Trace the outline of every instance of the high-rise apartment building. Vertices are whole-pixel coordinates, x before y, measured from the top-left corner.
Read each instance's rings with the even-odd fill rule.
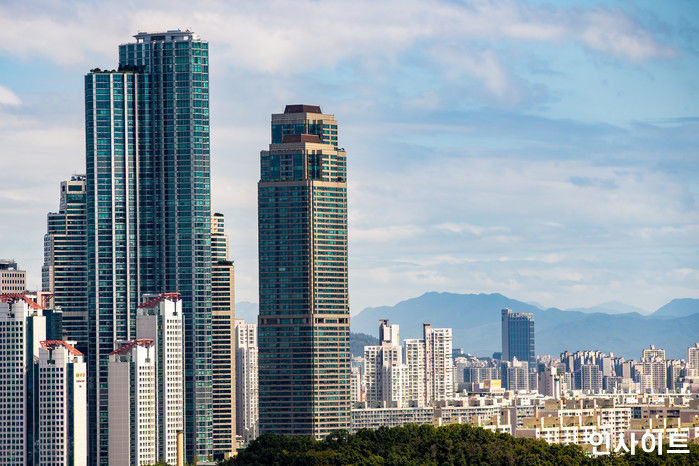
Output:
[[[544,370],[538,373],[538,392],[545,396],[550,396],[558,400],[561,396],[561,379],[557,367],[547,366]]]
[[[6,294],[17,293],[21,294],[25,292],[26,288],[26,272],[18,269],[17,263],[13,260],[4,259],[0,259],[0,294]]]
[[[211,218],[212,298],[212,366],[213,446],[214,456],[218,458],[228,458],[236,452],[236,381],[235,321],[234,263],[229,258],[228,238],[225,234],[223,213],[214,213]]]
[[[73,175],[70,180],[61,182],[59,208],[58,212],[47,214],[47,232],[44,238],[44,263],[42,269],[42,290],[50,293],[47,307],[62,311],[62,327],[65,337],[76,342],[76,348],[83,353],[87,353],[88,339],[87,249],[86,180],[85,175]]]
[[[427,399],[435,402],[448,400],[452,398],[454,394],[454,383],[453,356],[452,351],[453,343],[452,328],[433,328],[428,322],[423,325],[423,336],[425,348],[425,391]]]
[[[57,340],[41,341],[38,363],[38,398],[39,414],[38,418],[39,450],[39,462],[34,464],[47,465],[87,466],[87,410],[86,365],[81,354],[70,342]]]
[[[379,345],[364,347],[364,372],[363,377],[366,390],[366,402],[368,407],[389,407],[398,408],[411,406],[418,407],[432,405],[454,398],[454,370],[452,346],[452,328],[434,328],[428,323],[423,324],[423,339],[409,339],[405,341],[404,348],[400,348],[399,329],[397,324],[390,325],[388,320],[379,320]]]
[[[651,346],[642,350],[642,355],[641,362],[659,361],[657,360],[665,361],[666,357],[665,356],[665,350],[657,348],[653,345],[649,345]]]
[[[669,390],[673,391],[677,390],[680,386],[681,378],[683,370],[687,371],[683,364],[681,360],[667,360],[666,363],[667,381],[666,385]],[[687,370],[688,377],[692,377],[690,376]]]
[[[362,381],[360,368],[357,366],[351,366],[350,385],[350,397],[352,405],[362,402]]]
[[[519,361],[516,357],[511,361],[507,360],[503,360],[501,364],[501,369],[502,385],[508,390],[518,391],[523,390],[529,390],[529,369],[527,361]]]
[[[404,390],[406,399],[409,404],[420,407],[426,406],[428,402],[426,395],[426,387],[425,383],[426,375],[425,347],[424,340],[414,339],[406,339],[404,342],[404,359],[406,367],[406,386]]]
[[[110,354],[108,368],[109,411],[108,440],[109,449],[108,464],[112,466],[135,466],[156,464],[157,458],[157,396],[156,349],[151,339],[137,339],[125,343]]]
[[[15,465],[35,464],[38,457],[38,382],[34,368],[34,362],[38,360],[40,344],[45,338],[45,319],[38,304],[22,294],[0,294],[0,372],[4,378],[0,386],[0,464]]]
[[[247,443],[255,439],[259,434],[259,414],[258,349],[257,324],[246,323],[241,319],[236,319],[235,323],[236,379],[235,383],[237,408],[236,417],[236,432]]]
[[[502,318],[501,322],[502,338],[502,353],[501,358],[505,361],[512,361],[515,357],[520,361],[526,361],[531,365],[535,364],[535,339],[534,318],[532,313],[515,313],[509,309],[503,309],[501,314]]]
[[[348,294],[346,152],[337,147],[337,123],[333,115],[323,114],[319,106],[288,105],[283,114],[272,114],[272,142],[267,150],[261,152],[261,177],[258,188],[259,260],[259,339],[260,431],[321,437],[336,429],[348,429],[350,424],[350,388],[349,317]]]
[[[596,364],[583,364],[575,374],[576,381],[576,385],[579,389],[593,393],[601,393],[603,386],[603,377],[602,372]]]
[[[185,343],[185,438],[187,459],[205,459],[213,453],[212,422],[211,313],[211,255],[210,206],[208,44],[192,32],[175,30],[162,33],[138,33],[135,42],[119,45],[119,66],[117,71],[92,70],[85,78],[86,128],[86,168],[89,341],[88,355],[90,440],[91,464],[104,464],[109,457],[108,428],[110,416],[107,385],[109,353],[115,349],[118,341],[132,340],[135,335],[136,310],[144,295],[171,292],[181,293]]]
[[[642,355],[641,362],[638,366],[640,370],[640,387],[642,391],[663,392],[667,387],[667,367],[665,357],[665,350],[656,348],[651,344],[650,347],[642,350]]]
[[[157,459],[172,465],[177,462],[177,432],[183,429],[184,409],[183,332],[182,302],[178,293],[167,293],[150,297],[146,294],[147,301],[139,306],[136,319],[136,339],[152,340],[155,356],[157,409],[156,413],[157,431]]]
[[[687,376],[691,377],[695,377],[699,376],[699,343],[695,343],[695,346],[688,347],[687,352],[687,359],[686,364]]]
[[[398,324],[390,324],[388,320],[381,319],[379,323],[379,345],[364,347],[364,371],[366,387],[366,401],[369,406],[376,407],[402,407],[405,399],[403,389],[406,368],[403,367],[402,350],[400,344]]]

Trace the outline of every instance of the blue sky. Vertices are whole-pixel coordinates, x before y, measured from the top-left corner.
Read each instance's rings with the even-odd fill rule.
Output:
[[[228,2],[212,1],[98,2],[42,1],[2,1],[0,12],[0,257],[14,257],[27,268],[31,287],[39,286],[46,212],[58,209],[59,181],[84,170],[83,76],[91,67],[115,68],[117,47],[137,32],[189,27],[211,43],[212,208],[225,214],[236,266],[238,300],[257,301],[256,186],[260,151],[269,143],[269,117],[289,103],[319,104],[340,121],[340,143],[348,150],[350,219],[350,302],[353,314],[370,305],[391,304],[427,291],[494,292],[547,306],[576,307],[617,300],[651,310],[676,297],[699,297],[699,5],[696,1],[640,2],[550,2],[393,0]]]

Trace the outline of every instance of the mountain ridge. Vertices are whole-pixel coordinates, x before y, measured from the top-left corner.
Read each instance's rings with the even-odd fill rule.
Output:
[[[500,350],[500,309],[508,307],[517,312],[532,312],[535,318],[536,353],[556,355],[565,350],[573,351],[587,349],[594,349],[639,360],[641,350],[651,344],[664,348],[669,357],[684,357],[687,347],[694,344],[691,337],[699,334],[699,300],[682,300],[683,316],[659,318],[653,314],[645,315],[635,312],[609,314],[601,312],[585,312],[577,310],[563,310],[556,308],[541,309],[533,305],[507,297],[499,293],[462,294],[441,292],[429,292],[420,296],[402,301],[393,306],[368,307],[351,319],[352,331],[376,335],[378,319],[385,318],[400,325],[401,337],[406,338],[420,337],[423,322],[429,322],[438,327],[452,327],[454,334],[454,347],[463,347],[466,352],[486,356]]]
[[[665,350],[669,358],[685,358],[687,347],[697,342],[691,338],[699,333],[699,299],[685,298],[674,299],[654,312],[642,314],[637,312],[611,313],[590,311],[610,303],[590,307],[564,310],[553,307],[545,309],[496,293],[463,294],[431,291],[416,297],[405,299],[392,306],[368,307],[350,319],[351,332],[376,336],[378,320],[385,318],[400,325],[401,338],[420,338],[424,321],[436,327],[450,327],[454,329],[454,348],[462,347],[466,352],[483,356],[488,356],[500,350],[500,309],[508,307],[517,312],[531,312],[535,315],[536,353],[556,355],[563,351],[594,349],[639,360],[642,349],[652,344]],[[251,323],[257,323],[258,303],[240,301],[236,305],[236,317]],[[617,312],[623,306],[632,307],[622,303],[615,303]]]

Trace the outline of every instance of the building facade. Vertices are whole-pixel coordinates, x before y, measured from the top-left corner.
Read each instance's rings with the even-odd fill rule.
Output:
[[[62,310],[62,330],[66,338],[76,342],[76,347],[81,353],[86,354],[88,345],[88,335],[87,250],[86,179],[85,175],[73,175],[70,180],[61,182],[59,206],[58,212],[52,212],[47,215],[47,232],[44,238],[44,263],[42,269],[42,290],[50,294],[48,308]]]
[[[332,115],[323,114],[318,106],[288,105],[283,114],[272,115],[272,142],[267,150],[261,152],[261,177],[258,188],[259,262],[259,337],[260,431],[297,435],[311,435],[320,439],[335,429],[347,429],[350,423],[349,379],[350,373],[347,239],[347,205],[346,152],[337,147],[337,123]]]
[[[257,324],[246,323],[241,319],[236,319],[235,323],[236,379],[235,384],[236,392],[236,433],[247,443],[255,439],[259,434],[259,412],[258,351]]]
[[[640,387],[642,391],[662,392],[667,388],[667,366],[665,356],[665,350],[656,348],[653,344],[650,347],[642,350],[642,356],[640,365],[638,367],[640,371],[639,377]]]
[[[372,407],[400,407],[404,405],[405,396],[403,388],[407,369],[403,367],[403,353],[400,345],[399,330],[398,324],[390,324],[388,320],[379,320],[379,345],[364,347],[364,373],[367,404]]]
[[[228,238],[225,234],[224,216],[220,213],[213,213],[211,220],[212,292],[212,362],[213,444],[214,456],[220,458],[230,457],[236,450],[236,381],[235,316],[234,263],[229,258]]]
[[[135,335],[136,308],[144,295],[174,292],[181,293],[185,333],[185,438],[187,459],[205,459],[212,454],[211,279],[208,44],[190,31],[175,30],[162,33],[138,33],[135,42],[119,45],[119,66],[117,71],[93,70],[85,76],[88,309],[88,354],[90,441],[91,464],[107,462],[109,450],[107,429],[109,418],[107,381],[109,353],[115,349],[118,341],[132,340]]]
[[[177,460],[177,432],[183,429],[184,409],[183,330],[182,302],[178,293],[155,295],[139,306],[136,319],[136,338],[152,340],[155,357],[157,410],[156,414],[157,432],[157,454],[158,460],[174,465]]]
[[[17,263],[14,260],[0,259],[0,294],[6,294],[17,293],[21,294],[25,293],[26,287],[26,272],[18,269]]]
[[[516,357],[511,361],[502,361],[501,372],[502,384],[507,390],[520,391],[524,391],[529,390],[529,367],[527,361],[518,361]]]
[[[695,377],[699,376],[699,342],[694,345],[687,348],[687,359],[686,363],[687,367],[687,375],[690,377]]]
[[[406,339],[404,342],[404,359],[406,367],[406,380],[405,395],[410,405],[421,406],[426,406],[428,402],[425,382],[426,376],[425,346],[423,340],[415,339]]]
[[[125,343],[110,354],[108,375],[109,405],[110,414],[108,428],[109,455],[107,463],[111,466],[138,466],[155,464],[157,460],[157,393],[156,350],[153,340],[145,339],[136,339]]]
[[[354,406],[362,401],[362,380],[360,368],[356,366],[351,366],[350,385],[350,398],[352,406]]]
[[[45,319],[38,304],[24,295],[23,294],[0,294],[0,372],[6,378],[0,385],[0,444],[0,464],[10,464],[17,465],[32,464],[37,461],[39,451],[38,430],[38,382],[33,364],[38,361],[40,344],[45,339]]]
[[[516,358],[520,361],[526,361],[531,365],[536,363],[535,354],[535,343],[534,320],[533,314],[529,313],[515,313],[509,309],[503,309],[501,313],[502,347],[502,360],[511,361]]]
[[[452,398],[454,393],[454,379],[453,358],[452,349],[453,343],[452,328],[433,328],[428,322],[423,325],[423,339],[425,347],[425,391],[427,399],[434,402],[445,401]]]
[[[87,466],[87,406],[86,365],[80,352],[70,342],[57,340],[41,341],[38,364],[38,392],[39,420],[38,424],[39,444],[39,465]]]

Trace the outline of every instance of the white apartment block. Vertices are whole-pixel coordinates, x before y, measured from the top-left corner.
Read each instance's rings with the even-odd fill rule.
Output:
[[[259,399],[258,363],[257,324],[246,324],[243,319],[235,319],[235,328],[236,380],[236,425],[236,430],[246,443],[255,439],[259,434],[259,410],[258,405]]]
[[[355,432],[361,429],[376,429],[380,427],[396,427],[408,424],[430,424],[435,426],[457,423],[467,423],[498,432],[511,433],[511,425],[509,421],[509,412],[503,409],[502,405],[496,403],[491,405],[465,406],[421,407],[390,407],[353,409],[351,413],[351,432]]]
[[[688,348],[687,353],[687,377],[695,377],[699,376],[699,343],[695,343],[695,345]]]
[[[405,398],[408,404],[416,406],[427,406],[425,380],[425,372],[426,368],[425,363],[425,346],[423,340],[415,339],[406,339],[404,342],[404,348],[406,371],[406,385],[404,388]]]
[[[403,349],[400,344],[398,324],[390,325],[387,320],[379,320],[379,333],[380,345],[364,347],[364,382],[366,390],[365,399],[368,407],[391,407],[424,406],[453,398],[454,394],[454,369],[452,353],[452,332],[451,328],[435,329],[429,324],[423,325],[424,339],[407,339]]]
[[[366,389],[365,397],[367,404],[373,404],[381,401],[381,386],[380,382],[381,354],[381,346],[364,346],[364,369],[365,391]]]
[[[372,406],[387,404],[387,406],[402,407],[404,400],[403,393],[404,373],[402,366],[402,351],[400,345],[398,324],[390,325],[387,320],[379,320],[379,339],[380,345],[374,346],[365,346],[364,351],[365,362],[364,369],[364,374],[366,390],[366,403]]]
[[[352,366],[350,376],[350,401],[352,406],[362,401],[362,396],[361,373],[360,368],[356,366]]]
[[[86,364],[83,360],[83,355],[67,341],[43,341],[39,350],[38,371],[38,405],[39,409],[38,424],[39,450],[39,465],[85,466],[87,462],[87,406],[86,383]]]
[[[136,339],[153,339],[155,349],[157,413],[156,412],[158,460],[174,465],[177,460],[177,432],[184,429],[183,423],[184,419],[183,326],[182,302],[178,293],[166,293],[158,295],[146,297],[147,301],[138,307],[136,321]]]
[[[451,328],[433,328],[430,324],[426,323],[423,327],[425,350],[425,382],[427,399],[431,401],[444,401],[453,398],[454,393],[453,366],[453,357],[452,353],[453,339]]]
[[[30,430],[27,426],[36,426],[28,411],[29,390],[33,390],[33,364],[39,353],[40,342],[45,340],[45,319],[42,314],[40,306],[24,295],[14,294],[0,294],[0,372],[3,378],[0,388],[0,464],[26,465],[29,457],[36,454],[38,429]]]
[[[379,408],[353,409],[351,412],[351,424],[350,431],[354,433],[363,428],[370,429],[377,429],[382,426],[391,427],[401,426],[407,424],[432,424],[433,422],[435,408],[431,407],[406,407],[398,408],[393,407],[389,408]]]
[[[667,387],[667,367],[664,360],[657,359],[653,360],[649,360],[639,363],[640,375],[640,389],[644,392],[663,392]]]
[[[152,339],[138,339],[125,343],[109,355],[108,372],[109,441],[109,466],[137,466],[155,464],[157,459],[156,413],[157,409],[156,368],[156,349]]]
[[[656,348],[654,345],[650,345],[650,347],[642,350],[642,357],[641,362],[650,362],[658,360],[664,361],[666,359],[665,354],[665,350]]]
[[[513,357],[512,361],[502,361],[501,373],[504,380],[504,389],[516,391],[524,391],[529,390],[529,373],[527,361],[518,361],[516,357]]]
[[[406,406],[404,388],[407,384],[406,375],[406,365],[400,364],[390,364],[382,366],[381,373],[379,378],[381,386],[382,400],[387,406],[394,407],[401,407]],[[400,353],[400,347],[396,350]]]

